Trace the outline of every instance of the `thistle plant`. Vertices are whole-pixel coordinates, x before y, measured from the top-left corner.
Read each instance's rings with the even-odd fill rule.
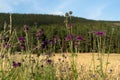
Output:
[[[70,50],[70,52],[72,54],[72,60],[71,60],[71,69],[72,69],[73,80],[77,80],[78,76],[77,76],[77,69],[76,70],[75,57],[77,56],[75,54],[73,50],[74,50],[74,47],[73,47],[73,41],[74,41],[74,39],[75,38],[72,31],[73,24],[71,23],[71,15],[72,15],[72,12],[70,11],[70,12],[65,14],[66,15],[66,20],[65,20],[66,21],[65,24],[66,24],[67,37],[65,38],[66,41],[68,41],[69,44],[69,50]],[[70,21],[69,21],[69,17],[70,17]],[[70,22],[70,23],[69,23]]]
[[[29,43],[30,45],[29,40],[29,26],[25,25],[24,26],[25,37],[26,41],[24,46],[24,44],[20,46],[24,48],[25,48],[25,44],[26,46],[26,50],[29,54],[30,52],[30,47]]]

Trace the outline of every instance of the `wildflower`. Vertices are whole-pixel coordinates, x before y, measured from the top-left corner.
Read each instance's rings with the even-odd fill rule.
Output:
[[[104,36],[106,33],[103,31],[98,31],[94,33],[98,36]]]
[[[42,49],[46,47],[47,47],[48,43],[48,41],[46,40],[44,41],[42,41],[41,45],[40,45]]]
[[[21,63],[19,61],[18,63],[14,61],[13,62],[12,66],[14,67],[14,68],[22,66],[21,65]]]
[[[19,37],[18,40],[23,43],[25,42],[25,38],[23,37]]]
[[[67,13],[66,11],[65,16],[68,17],[69,15],[68,11]]]
[[[73,12],[71,11],[69,11],[69,13],[71,16]]]
[[[76,38],[76,41],[83,41],[85,39],[81,36],[76,36],[75,40]]]
[[[48,64],[51,64],[52,62],[51,58],[50,60],[49,58],[47,61]]]
[[[21,66],[21,64],[22,63],[18,62],[18,66]]]
[[[74,35],[71,34],[67,35],[68,36],[64,39],[67,41],[73,40],[73,36]]]
[[[37,32],[36,36],[38,41],[40,38],[43,34],[43,29],[39,29]]]
[[[24,25],[24,30],[26,33],[29,29],[30,28],[26,25]]]

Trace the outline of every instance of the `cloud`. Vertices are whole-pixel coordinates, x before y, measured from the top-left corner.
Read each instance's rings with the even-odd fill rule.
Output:
[[[49,12],[49,14],[58,15],[64,15],[66,11],[66,9],[69,9],[69,5],[70,7],[73,2],[73,0],[68,0],[70,1],[66,0],[64,1],[54,8],[54,10]]]
[[[64,15],[64,12],[58,11],[54,11],[56,12],[51,12],[48,14],[59,15]]]

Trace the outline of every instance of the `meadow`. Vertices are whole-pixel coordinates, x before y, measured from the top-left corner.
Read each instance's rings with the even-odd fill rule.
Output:
[[[65,20],[63,21],[65,26],[57,25],[53,25],[38,27],[37,26],[31,27],[27,26],[29,25],[24,25],[22,28],[18,29],[13,27],[12,16],[10,13],[10,23],[8,26],[5,22],[4,25],[3,30],[1,30],[0,35],[0,79],[3,80],[120,80],[120,39],[119,41],[120,31],[119,33],[120,27],[118,26],[112,26],[112,27],[105,24],[103,25],[99,25],[100,27],[96,26],[86,25],[83,27],[77,27],[81,25],[77,22],[76,24],[72,23],[72,13],[71,11],[65,14]]]

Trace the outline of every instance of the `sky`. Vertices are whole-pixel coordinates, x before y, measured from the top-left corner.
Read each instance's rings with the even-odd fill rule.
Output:
[[[26,13],[43,14],[50,14],[59,15],[63,15],[67,12],[71,11],[74,13],[71,15],[75,16],[89,19],[98,20],[109,20],[120,21],[120,0],[0,0],[0,13]]]

